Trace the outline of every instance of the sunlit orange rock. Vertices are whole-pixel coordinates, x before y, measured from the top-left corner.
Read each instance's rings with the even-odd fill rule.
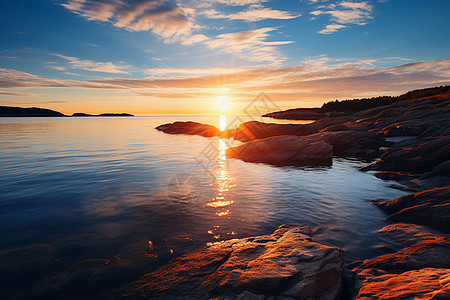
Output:
[[[170,299],[256,299],[266,296],[273,296],[288,297],[296,299],[336,299],[340,295],[343,257],[343,250],[323,245],[312,241],[311,236],[311,228],[285,225],[276,230],[272,235],[261,236],[211,243],[192,253],[179,257],[160,269],[143,277],[124,296],[129,298]]]
[[[220,130],[214,126],[191,121],[183,122],[179,121],[172,123],[164,124],[156,127],[156,129],[165,133],[174,134],[179,134],[198,135],[202,136],[207,137],[219,136],[221,134],[221,130]]]
[[[368,277],[367,281],[359,291],[356,299],[364,300],[375,299],[450,299],[450,269],[438,268],[424,268],[424,269],[408,271],[398,274],[382,274],[378,276]]]
[[[356,299],[448,299],[450,295],[450,238],[433,233],[421,226],[403,223],[389,225],[380,230],[381,233],[406,247],[395,253],[384,255],[365,261],[353,270],[354,274],[354,290]]]
[[[414,245],[416,243],[421,241],[442,239],[440,235],[430,232],[423,227],[418,225],[405,223],[395,223],[386,226],[379,230],[378,232],[403,245],[408,246]]]

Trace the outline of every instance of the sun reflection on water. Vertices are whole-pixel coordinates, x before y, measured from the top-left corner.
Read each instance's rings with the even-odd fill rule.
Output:
[[[215,178],[214,184],[215,184],[217,188],[216,192],[216,196],[211,199],[206,205],[210,207],[218,209],[215,213],[220,217],[229,215],[230,211],[229,209],[220,209],[226,207],[227,207],[233,204],[234,202],[230,197],[229,192],[234,186],[235,179],[229,171],[228,168],[226,154],[227,145],[224,139],[219,139],[218,150],[218,159],[216,167],[213,173]],[[220,129],[225,131],[226,123],[226,116],[223,115],[219,117]]]

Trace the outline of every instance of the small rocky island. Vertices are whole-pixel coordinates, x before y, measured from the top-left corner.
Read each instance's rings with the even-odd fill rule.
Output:
[[[33,107],[29,108],[16,107],[8,106],[0,106],[0,117],[68,117],[68,115],[49,109]],[[96,116],[103,117],[133,117],[134,115],[127,113],[104,113],[96,115],[83,113],[75,113],[71,115],[74,117]]]
[[[94,115],[96,114],[79,113],[75,113],[71,115],[73,116],[71,117],[117,117],[115,116],[124,117],[133,117],[134,115],[127,113],[105,113]]]
[[[382,180],[397,180],[416,192],[388,201],[373,199],[374,209],[378,207],[388,213],[387,225],[378,232],[401,249],[391,249],[385,254],[368,260],[343,263],[343,250],[314,242],[314,228],[283,225],[271,235],[212,243],[192,253],[179,257],[160,269],[143,277],[123,295],[128,298],[183,299],[183,295],[192,295],[199,299],[341,299],[341,297],[355,299],[450,299],[450,86],[412,91],[397,97],[382,97],[330,102],[317,109],[297,109],[272,113],[265,116],[284,119],[316,119],[312,124],[279,124],[250,121],[222,132],[213,126],[191,122],[179,122],[161,125],[155,129],[166,133],[199,135],[209,137],[233,138],[244,144],[227,149],[227,156],[250,162],[287,166],[312,166],[331,165],[333,157],[349,157],[372,163],[361,169],[362,172],[371,171]],[[351,273],[352,278],[346,286],[341,281],[343,269]]]

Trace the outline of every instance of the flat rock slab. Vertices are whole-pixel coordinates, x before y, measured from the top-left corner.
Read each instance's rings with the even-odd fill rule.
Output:
[[[160,299],[313,299],[337,299],[340,294],[342,283],[342,267],[344,255],[343,250],[313,242],[311,238],[311,228],[286,225],[282,225],[273,234],[268,235],[210,243],[196,251],[178,258],[172,261],[158,270],[145,276],[137,282],[133,286],[124,296],[133,299],[137,298]]]

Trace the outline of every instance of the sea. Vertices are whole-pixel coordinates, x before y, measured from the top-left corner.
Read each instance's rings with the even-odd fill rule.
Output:
[[[206,243],[270,233],[283,223],[318,227],[315,241],[345,249],[346,263],[385,254],[379,244],[390,244],[376,231],[388,224],[385,214],[369,201],[376,199],[390,200],[408,193],[407,188],[392,181],[384,181],[373,176],[373,172],[363,172],[359,170],[371,161],[334,157],[332,166],[315,168],[283,167],[245,162],[225,157],[225,149],[238,144],[235,140],[196,136],[167,134],[154,130],[157,125],[177,121],[195,121],[224,128],[229,124],[247,120],[252,117],[212,116],[140,116],[136,117],[82,117],[0,118],[0,285],[4,299],[93,299],[118,297],[134,281],[176,257],[199,248]],[[264,118],[264,122],[305,123],[310,121],[279,121]]]

